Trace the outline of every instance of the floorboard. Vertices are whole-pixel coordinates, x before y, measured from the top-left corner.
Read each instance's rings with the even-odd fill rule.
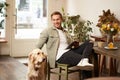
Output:
[[[27,68],[28,67],[23,64],[25,63],[20,62],[18,59],[10,57],[11,56],[1,56],[0,54],[0,80],[26,80]],[[69,74],[69,80],[79,80],[79,75],[76,71],[76,73]],[[58,76],[53,74],[51,76],[51,80],[58,80]],[[104,72],[102,76],[108,76],[106,72]],[[65,80],[65,79],[63,75],[61,80]],[[116,75],[120,77],[120,73],[119,75]]]
[[[23,64],[19,62],[15,59],[11,57],[7,56],[0,56],[0,80],[26,80],[27,66],[26,66]]]
[[[15,58],[13,58],[9,56],[0,56],[0,80],[26,80],[27,68],[27,66],[26,66],[17,59]],[[73,73],[69,75],[69,80],[79,80],[79,78],[78,73]],[[51,80],[58,80],[58,76],[53,74],[51,76]],[[62,76],[62,80],[65,80],[64,76]]]

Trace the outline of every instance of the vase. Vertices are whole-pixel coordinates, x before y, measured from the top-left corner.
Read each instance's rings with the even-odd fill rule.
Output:
[[[110,34],[107,34],[107,44],[111,43],[112,42],[113,44],[114,40],[114,35]]]

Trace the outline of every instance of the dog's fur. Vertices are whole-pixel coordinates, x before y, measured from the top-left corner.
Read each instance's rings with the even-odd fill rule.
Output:
[[[34,49],[34,50],[30,52],[28,58],[29,58],[28,63],[28,69],[27,80],[46,80],[46,69],[47,71],[46,66],[47,58],[46,54],[45,54],[39,49]]]

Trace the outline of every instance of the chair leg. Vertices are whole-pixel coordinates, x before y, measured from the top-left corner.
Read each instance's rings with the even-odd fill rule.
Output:
[[[61,80],[61,66],[59,69],[59,80]]]
[[[68,80],[68,67],[65,67],[65,80]]]
[[[79,80],[82,80],[82,72],[83,71],[79,70]]]
[[[59,72],[60,73],[59,76],[62,76],[62,68],[64,71],[65,80],[68,80],[68,65],[64,64],[60,65],[62,64],[58,64]],[[59,80],[61,79],[60,77]]]
[[[45,80],[50,80],[50,68],[48,63],[47,70],[47,78],[46,76],[47,79]]]

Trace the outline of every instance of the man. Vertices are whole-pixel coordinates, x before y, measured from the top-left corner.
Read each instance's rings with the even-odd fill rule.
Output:
[[[51,27],[46,28],[46,29],[41,32],[39,40],[38,47],[39,48],[41,49],[45,43],[46,45],[48,57],[49,62],[51,67],[55,67],[55,62],[67,64],[74,66],[74,65],[81,66],[93,66],[93,64],[90,64],[88,58],[92,51],[93,43],[92,43],[89,41],[84,42],[84,43],[79,46],[76,47],[78,48],[70,49],[72,48],[66,49],[69,45],[70,44],[73,42],[69,34],[64,30],[63,29],[61,25],[62,21],[62,14],[59,12],[56,11],[51,14],[51,20],[53,24],[53,26]]]

